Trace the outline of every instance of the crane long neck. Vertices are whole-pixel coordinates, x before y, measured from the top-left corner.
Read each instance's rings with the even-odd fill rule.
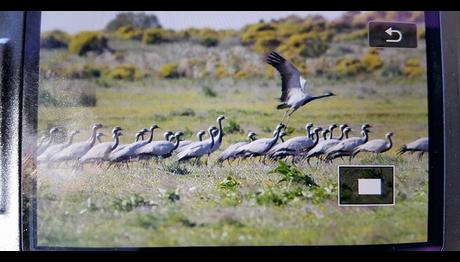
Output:
[[[175,141],[174,149],[172,150],[176,150],[179,146],[180,142],[180,136],[176,136],[175,139],[176,137],[176,143]]]
[[[280,136],[281,128],[278,128],[276,132],[274,139],[273,137],[269,148],[269,149],[275,145],[278,140]]]
[[[148,142],[148,143],[152,142],[153,138],[154,129],[152,128],[150,131],[150,136]]]
[[[223,142],[222,141],[223,132],[222,123],[222,119],[219,119],[218,123],[219,125],[219,131],[217,141],[219,143]]]
[[[90,136],[89,142],[91,146],[91,147],[95,144],[96,140],[96,138],[97,128],[93,128],[91,138]]]
[[[367,143],[368,139],[368,132],[365,130],[364,129],[363,136],[363,142],[366,143]]]
[[[326,140],[327,140],[327,132],[324,132],[323,135],[323,139]],[[332,137],[331,136],[331,138],[332,138]]]
[[[335,128],[334,127],[330,129],[330,134],[329,139],[333,139],[333,132]]]
[[[209,132],[209,133],[211,141],[210,146],[211,149],[213,147],[215,142],[214,139],[213,134],[212,136],[212,131]]]
[[[319,141],[320,136],[318,132],[316,132],[314,133],[316,137],[315,138],[313,146],[311,148],[315,147],[318,143]]]
[[[112,145],[111,150],[114,150],[119,144],[119,136],[117,133],[114,138],[114,144]]]
[[[321,99],[322,98],[331,96],[331,94],[322,94],[324,95],[315,96],[311,97],[309,101],[316,100],[317,99]]]
[[[387,146],[387,150],[390,150],[392,148],[393,144],[391,136],[388,136],[387,138],[388,142]]]

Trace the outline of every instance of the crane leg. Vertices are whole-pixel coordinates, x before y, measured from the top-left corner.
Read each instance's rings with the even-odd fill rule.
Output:
[[[286,110],[281,121],[283,124],[284,122],[284,121],[288,115],[288,114],[290,110],[290,108]]]

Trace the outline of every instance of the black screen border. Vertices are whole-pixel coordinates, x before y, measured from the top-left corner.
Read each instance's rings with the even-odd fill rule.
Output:
[[[36,188],[35,181],[21,176],[20,197],[26,188],[32,192],[28,203],[23,203],[23,197],[20,198],[22,213],[20,221],[21,232],[21,250],[43,250],[110,251],[126,251],[149,250],[173,255],[179,248],[182,252],[199,253],[203,251],[210,252],[246,252],[266,254],[272,252],[294,252],[314,250],[409,250],[441,250],[443,244],[444,208],[444,139],[435,139],[444,135],[444,90],[442,80],[442,59],[440,29],[440,17],[438,11],[426,11],[425,16],[427,57],[428,103],[429,126],[428,130],[430,143],[429,152],[428,233],[427,242],[367,245],[333,245],[311,246],[233,246],[229,247],[219,246],[185,247],[122,247],[116,248],[57,246],[37,246]],[[25,26],[23,32],[25,36],[24,45],[24,64],[23,75],[28,77],[24,79],[22,97],[22,108],[19,109],[23,118],[22,126],[26,125],[36,131],[37,125],[38,77],[38,65],[41,13],[40,11],[26,11]],[[23,133],[21,134],[20,146],[25,138]]]

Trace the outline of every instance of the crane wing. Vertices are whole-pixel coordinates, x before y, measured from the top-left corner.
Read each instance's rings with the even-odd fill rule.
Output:
[[[280,98],[281,101],[285,102],[288,100],[290,89],[299,89],[303,91],[301,83],[302,79],[306,82],[306,80],[301,77],[299,72],[296,67],[276,52],[272,51],[267,57],[266,62],[275,68],[280,73],[282,80],[282,94]]]

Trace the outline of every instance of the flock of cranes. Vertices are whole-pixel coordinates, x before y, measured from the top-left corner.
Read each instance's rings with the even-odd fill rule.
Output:
[[[179,131],[166,131],[163,135],[164,139],[154,140],[154,131],[160,127],[153,123],[149,129],[144,128],[138,131],[133,142],[129,144],[119,144],[123,129],[117,126],[112,129],[112,142],[101,142],[102,133],[97,131],[104,126],[100,124],[93,124],[90,137],[85,141],[76,143],[72,142],[75,135],[80,134],[77,130],[70,132],[68,140],[62,143],[54,143],[55,138],[58,128],[50,129],[49,140],[38,145],[37,151],[39,154],[36,160],[40,163],[46,163],[50,166],[58,166],[65,162],[73,162],[76,169],[90,163],[100,165],[107,162],[107,168],[114,166],[129,165],[129,163],[169,158],[174,155],[178,162],[193,161],[198,164],[202,157],[206,157],[206,165],[211,154],[221,147],[224,135],[222,122],[226,117],[220,116],[216,119],[218,126],[210,126],[207,131],[201,130],[196,133],[197,140],[182,140],[183,132]],[[320,162],[331,163],[334,159],[348,157],[350,161],[359,153],[368,152],[376,155],[386,152],[393,147],[392,132],[388,132],[383,139],[369,140],[369,134],[372,126],[366,123],[360,127],[361,136],[350,137],[351,128],[346,124],[338,125],[334,123],[325,128],[315,127],[311,122],[305,125],[305,136],[296,136],[286,140],[285,124],[281,123],[276,126],[271,137],[257,139],[255,132],[248,132],[247,140],[232,144],[220,153],[217,158],[218,163],[238,161],[257,158],[264,163],[268,160],[276,161],[280,159],[291,158],[292,162],[305,160],[310,164],[310,159],[315,158]],[[418,152],[419,158],[428,151],[428,138],[421,138],[415,141],[399,147],[398,154]],[[338,127],[340,134],[333,134]],[[206,134],[209,138],[203,139]],[[149,133],[148,138],[144,136]]]
[[[275,128],[271,137],[257,139],[255,132],[249,132],[248,139],[231,145],[219,154],[217,158],[218,163],[238,161],[257,158],[264,163],[268,160],[275,160],[291,158],[292,162],[306,160],[310,165],[310,160],[314,158],[330,164],[334,159],[348,157],[350,161],[359,153],[368,152],[379,155],[393,148],[392,132],[388,132],[383,139],[368,140],[371,126],[366,123],[361,126],[361,136],[349,137],[351,129],[347,124],[337,125],[333,123],[326,128],[315,127],[309,122],[305,127],[306,135],[293,137],[285,141],[287,123],[292,114],[301,107],[312,101],[334,96],[333,92],[327,92],[321,95],[315,96],[308,93],[309,84],[300,74],[297,68],[279,54],[273,51],[267,57],[266,61],[278,71],[282,81],[280,102],[276,109],[287,109],[281,122]],[[148,128],[143,128],[136,133],[134,141],[129,144],[119,144],[123,129],[117,126],[112,129],[112,142],[101,142],[102,133],[97,131],[103,127],[102,123],[93,125],[90,138],[84,142],[73,143],[74,136],[80,133],[76,130],[71,132],[67,141],[62,143],[55,143],[55,137],[59,130],[58,128],[50,128],[48,141],[42,139],[37,148],[37,161],[52,166],[58,166],[65,162],[73,162],[76,168],[92,163],[99,165],[103,163],[108,163],[107,167],[126,165],[135,161],[142,161],[146,162],[152,159],[158,159],[171,158],[174,154],[177,162],[193,161],[198,162],[205,156],[207,165],[210,155],[221,147],[224,135],[222,122],[226,118],[222,115],[216,119],[218,127],[210,126],[207,131],[201,130],[196,133],[197,140],[182,140],[184,133],[180,131],[165,131],[163,140],[154,140],[154,131],[160,127],[154,123]],[[418,152],[419,158],[428,151],[428,138],[422,138],[400,147],[398,154]],[[340,131],[339,136],[334,136],[334,131],[338,127]],[[144,136],[149,133],[148,139]],[[283,123],[287,116],[287,122]],[[204,139],[205,134],[208,138]]]

